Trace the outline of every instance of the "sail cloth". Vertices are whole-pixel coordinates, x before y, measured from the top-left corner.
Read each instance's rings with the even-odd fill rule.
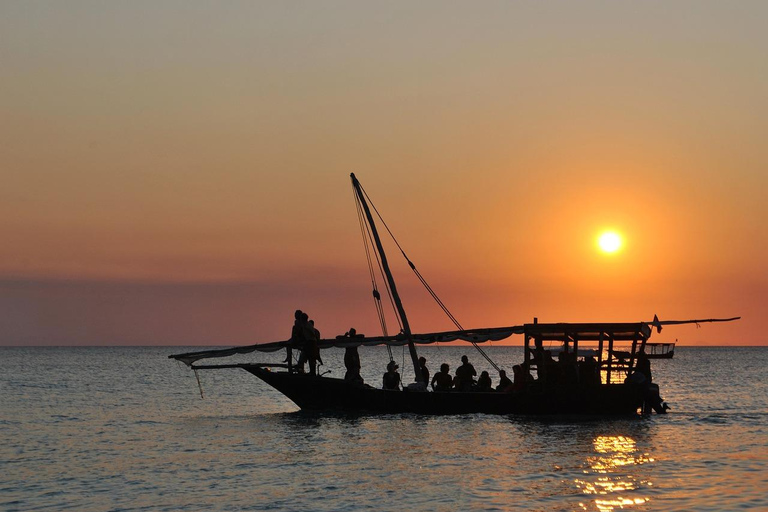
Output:
[[[412,334],[411,339],[416,344],[428,344],[448,342],[460,340],[477,343],[503,340],[515,334],[523,334],[524,326],[511,326],[509,327],[487,328],[419,334]],[[221,349],[209,350],[172,355],[168,357],[181,361],[190,366],[195,362],[201,359],[227,357],[239,354],[247,354],[255,351],[262,352],[273,352],[290,347],[299,348],[289,340]],[[361,335],[352,337],[346,336],[340,336],[328,339],[321,339],[318,343],[319,349],[383,345],[402,346],[407,344],[408,340],[404,334],[393,336],[366,337]]]

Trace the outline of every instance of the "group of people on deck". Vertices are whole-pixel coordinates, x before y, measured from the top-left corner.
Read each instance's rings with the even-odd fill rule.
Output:
[[[430,381],[430,372],[426,365],[427,360],[423,356],[418,359],[421,380],[425,385],[429,384],[434,392],[469,391],[490,392],[495,391],[510,392],[522,389],[525,384],[521,365],[514,365],[514,383],[506,374],[505,370],[499,370],[499,382],[494,389],[491,377],[487,371],[482,371],[479,377],[474,367],[465,355],[461,357],[462,364],[456,369],[454,377],[450,373],[450,366],[444,362]],[[290,342],[286,347],[286,361],[290,373],[305,373],[305,365],[309,364],[309,375],[318,375],[317,366],[323,364],[319,349],[320,333],[306,312],[295,310]],[[346,370],[344,380],[355,385],[364,386],[364,381],[360,374],[361,364],[357,346],[349,346],[345,348],[344,363]],[[382,379],[382,388],[386,390],[397,390],[403,386],[397,363],[392,359],[387,366],[387,370]],[[363,338],[353,327],[348,332],[336,338]],[[298,361],[294,363],[293,354],[294,349],[299,351]]]
[[[419,360],[419,367],[424,384],[428,383],[434,392],[445,392],[456,391],[467,392],[471,391],[484,392],[498,391],[503,392],[510,392],[522,389],[524,383],[522,369],[519,365],[515,365],[515,383],[509,378],[504,370],[499,370],[499,383],[494,389],[491,377],[487,371],[482,371],[478,379],[477,372],[465,354],[461,359],[462,363],[456,370],[454,377],[450,373],[450,366],[446,363],[441,364],[440,371],[433,376],[431,382],[429,378],[430,373],[426,365],[426,358],[422,356]],[[397,371],[399,367],[395,361],[390,361],[387,366],[387,372],[383,375],[382,388],[386,390],[395,390],[401,387],[401,377]]]
[[[300,310],[296,310],[294,315],[295,319],[287,352],[286,360],[290,372],[305,373],[305,364],[309,364],[309,372],[312,376],[317,374],[317,365],[323,365],[319,350],[320,332],[314,325],[314,321],[309,319],[308,314]],[[292,351],[295,347],[301,353],[295,367],[293,365],[293,356]]]

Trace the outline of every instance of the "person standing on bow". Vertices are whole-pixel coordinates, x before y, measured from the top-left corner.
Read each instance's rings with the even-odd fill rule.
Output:
[[[309,323],[309,318],[307,313],[301,313],[300,322],[299,326],[301,331],[302,345],[302,353],[299,362],[300,371],[304,370],[303,369],[304,362],[309,362],[310,375],[316,375],[317,350],[317,339],[314,328]]]
[[[294,316],[295,320],[292,329],[291,336],[287,345],[286,346],[286,358],[284,362],[287,363],[289,373],[294,372],[293,361],[293,349],[296,348],[300,351],[303,346],[302,334],[302,330],[300,326],[302,311],[300,310],[296,310]],[[303,372],[303,361],[299,369],[302,374]]]

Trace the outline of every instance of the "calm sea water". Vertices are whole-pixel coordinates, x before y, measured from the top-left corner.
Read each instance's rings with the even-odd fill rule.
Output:
[[[164,348],[4,348],[0,350],[0,510],[295,510],[299,511],[408,510],[450,511],[455,510],[768,510],[768,348],[679,348],[674,360],[653,362],[654,376],[672,409],[669,415],[618,419],[468,415],[451,417],[314,415],[298,412],[296,406],[242,369],[200,372],[206,399],[201,399],[193,373],[165,356],[185,350]],[[480,370],[486,369],[470,348],[428,347],[422,350],[434,372],[442,361],[455,366],[465,352]],[[366,380],[378,384],[387,358],[385,349],[361,349]],[[491,357],[509,367],[523,355],[520,348],[490,347]],[[323,353],[332,375],[343,375],[342,351]],[[275,361],[279,355],[261,356],[255,359]],[[402,350],[395,354],[403,370]]]

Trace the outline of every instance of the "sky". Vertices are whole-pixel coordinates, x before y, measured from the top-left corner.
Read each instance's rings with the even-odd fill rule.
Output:
[[[369,335],[380,335],[349,177],[354,172],[416,266],[465,328],[504,326],[532,322],[641,321],[743,316],[737,323],[666,328],[650,340],[693,345],[768,345],[768,144],[768,2],[557,2],[161,1],[25,1],[0,2],[0,345],[235,345],[288,339],[295,309],[306,310],[324,336],[342,334],[352,326]],[[449,330],[452,325],[417,282],[394,246],[388,241],[390,261],[414,332]],[[614,254],[601,253],[595,239],[606,228],[619,232],[624,245]]]

